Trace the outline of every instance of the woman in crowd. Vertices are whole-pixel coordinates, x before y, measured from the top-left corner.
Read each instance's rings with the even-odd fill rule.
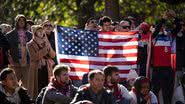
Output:
[[[47,86],[49,77],[52,75],[52,71],[51,71],[54,64],[53,60],[51,59],[55,57],[55,53],[50,44],[48,40],[46,35],[44,34],[43,33],[43,28],[39,25],[33,25],[32,28],[33,37],[32,39],[27,45],[28,51],[29,49],[30,58],[31,64],[30,62],[29,86],[30,87],[29,89],[34,99],[37,95],[39,90],[40,91],[43,87]]]
[[[32,103],[29,96],[28,97],[27,90],[20,85],[20,83],[18,84],[17,78],[15,73],[13,69],[9,68],[7,68],[3,69],[0,73],[0,103],[3,104],[30,104]]]
[[[129,92],[132,97],[132,99],[131,104],[157,104],[158,102],[157,103],[157,98],[151,90],[150,92],[151,86],[151,84],[149,79],[145,77],[141,76],[141,77],[136,78],[134,85],[132,88],[133,89]]]

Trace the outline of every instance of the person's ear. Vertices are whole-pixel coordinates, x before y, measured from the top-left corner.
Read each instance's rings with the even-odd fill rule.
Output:
[[[5,80],[1,81],[3,86],[4,85],[6,84],[6,81]]]
[[[59,76],[55,76],[56,78],[56,80],[60,80],[60,77]]]
[[[111,76],[109,76],[111,75],[107,76],[106,80],[108,81],[106,82],[111,82]]]

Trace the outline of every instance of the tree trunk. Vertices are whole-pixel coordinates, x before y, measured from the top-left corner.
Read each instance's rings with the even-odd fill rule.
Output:
[[[119,20],[120,19],[120,15],[119,4],[119,0],[105,0],[105,9],[104,14],[107,16],[111,17],[113,21],[114,20]]]
[[[97,0],[89,0],[85,1],[81,0],[76,0],[76,4],[78,8],[78,14],[77,12],[78,16],[77,14],[78,18],[77,16],[78,20],[78,24],[79,22],[78,28],[84,28],[86,22],[90,17],[94,17],[95,15],[95,10],[94,5]]]

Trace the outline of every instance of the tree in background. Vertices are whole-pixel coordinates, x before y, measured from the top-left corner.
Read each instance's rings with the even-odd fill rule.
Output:
[[[34,0],[36,1],[28,0],[24,1],[20,0],[1,0],[0,3],[0,12],[1,10],[0,17],[0,23],[6,23],[13,24],[14,18],[17,14],[22,14],[26,15],[28,19],[33,19],[37,24],[42,22],[43,20],[48,19],[59,25],[68,26],[72,27],[75,26],[80,27],[78,28],[83,28],[85,23],[89,17],[95,17],[99,18],[104,15],[108,15],[109,16],[114,20],[120,20],[128,16],[132,16],[136,18],[138,22],[145,21],[150,23],[154,23],[163,12],[167,9],[172,9],[176,12],[179,17],[184,18],[185,18],[185,3],[181,0]]]
[[[119,8],[120,10],[119,5],[119,0],[105,0],[105,9],[104,14],[112,18],[112,20],[116,20],[119,21],[120,19],[120,12]]]

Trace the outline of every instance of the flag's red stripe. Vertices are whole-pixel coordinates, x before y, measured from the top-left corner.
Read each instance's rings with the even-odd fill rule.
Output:
[[[127,78],[120,78],[120,82],[123,81],[127,80],[125,79]]]
[[[120,75],[122,73],[126,74],[124,73],[129,73],[130,69],[125,69],[123,70],[119,70]]]
[[[137,57],[137,53],[133,53],[131,54],[102,54],[98,55],[101,57],[112,58],[120,58],[133,57]]]
[[[63,63],[72,63],[81,64],[94,65],[101,65],[99,66],[108,65],[133,65],[137,63],[136,61],[132,61],[128,62],[129,61],[121,62],[99,62],[98,60],[96,61],[86,61],[82,60],[78,59],[80,60],[76,59],[60,59],[60,62]]]
[[[136,45],[132,45],[134,46],[99,46],[99,49],[105,49],[110,50],[111,49],[118,50],[131,49],[137,49],[139,47]]]
[[[85,68],[81,68],[75,67],[70,66],[71,71],[86,72],[89,72],[89,69]]]
[[[135,31],[131,32],[101,32],[97,35],[105,35],[103,34],[110,35],[136,35],[137,32]]]
[[[99,62],[97,58],[97,61],[85,60],[80,60],[80,58],[78,59],[60,59],[60,62],[63,63],[71,63],[72,65],[70,65],[71,71],[72,73],[73,71],[73,76],[70,76],[72,80],[81,80],[82,78],[81,72],[89,72],[89,70],[93,70],[94,69],[82,68],[78,67],[78,65],[76,66],[71,66],[74,64],[78,64],[83,66],[84,65],[94,65],[102,67],[108,65],[127,65],[136,65],[137,63],[137,61],[133,61],[129,62],[128,61],[118,62]],[[137,36],[136,32],[101,32],[97,35],[101,36],[99,38],[100,43],[101,42],[113,43],[120,42],[131,42],[138,41],[138,38],[134,36]],[[97,47],[100,49],[104,49],[105,51],[112,50],[118,50],[133,49],[137,49],[137,45],[127,46],[102,46],[104,45]],[[123,58],[132,57],[137,57],[137,52],[133,54],[121,54],[123,53],[117,54],[118,53],[112,54],[101,54],[97,57],[112,58],[120,58],[125,57]],[[122,70],[122,68],[119,70],[120,74],[123,74],[123,76],[121,76],[121,80],[125,80],[126,79],[125,77],[129,72],[130,69],[123,69],[125,68],[124,66]],[[123,39],[115,38],[117,39],[105,38],[105,40],[103,35],[114,36],[124,36],[124,38]]]
[[[99,38],[99,41],[104,42],[113,42],[111,43],[118,42],[127,42],[138,41],[138,38],[134,38],[120,39],[109,39],[103,38]]]
[[[71,76],[69,77],[73,80],[82,80],[82,76]]]
[[[72,67],[73,66],[70,67],[71,71],[75,72],[73,71],[84,72],[88,72],[92,70],[96,70],[94,69],[88,69],[84,68]],[[131,69],[119,69],[120,74],[128,74],[130,70]],[[111,64],[106,64],[109,65]],[[106,66],[106,65],[105,64],[105,66]]]

